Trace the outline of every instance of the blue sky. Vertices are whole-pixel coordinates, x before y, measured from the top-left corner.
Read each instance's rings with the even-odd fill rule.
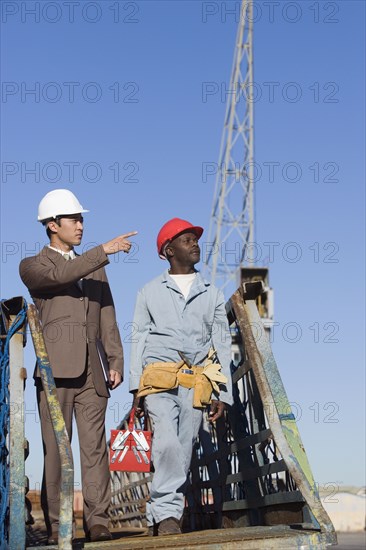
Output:
[[[108,1],[75,3],[73,16],[67,3],[31,2],[2,2],[2,122],[1,237],[2,241],[1,296],[28,295],[17,275],[19,260],[45,244],[46,236],[36,217],[38,202],[47,191],[61,187],[71,188],[90,213],[85,216],[84,246],[105,241],[125,231],[139,230],[133,255],[112,258],[107,270],[114,297],[125,351],[127,374],[133,308],[137,290],[166,267],[156,254],[155,239],[161,224],[176,215],[208,228],[215,180],[202,174],[204,163],[217,162],[225,109],[225,90],[229,83],[238,17],[238,2],[160,1],[113,2]],[[274,352],[316,479],[321,487],[329,483],[364,485],[364,233],[365,69],[364,2],[303,2],[257,2],[254,31],[254,78],[259,95],[255,103],[255,160],[261,175],[256,183],[256,241],[261,252],[258,264],[270,266],[270,282],[275,294]],[[26,465],[32,488],[41,482],[39,427],[32,379],[34,356],[30,340],[25,352],[29,380],[26,389],[26,430],[31,452]],[[113,428],[129,407],[130,403],[126,382],[110,399],[106,428]],[[205,95],[209,84],[214,92]]]

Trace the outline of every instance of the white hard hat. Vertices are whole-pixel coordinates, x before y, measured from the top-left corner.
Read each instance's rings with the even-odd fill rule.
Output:
[[[69,215],[87,212],[82,206],[74,194],[70,191],[66,189],[57,189],[48,193],[44,196],[39,204],[38,211],[38,221],[42,221],[62,215]]]

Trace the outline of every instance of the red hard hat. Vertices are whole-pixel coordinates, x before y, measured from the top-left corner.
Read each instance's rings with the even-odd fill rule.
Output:
[[[200,238],[203,232],[203,228],[198,226],[194,226],[189,222],[185,220],[178,218],[173,218],[164,224],[160,230],[157,237],[157,247],[159,256],[163,259],[166,257],[162,254],[164,246],[181,233],[185,231],[190,230],[195,233],[198,239]]]

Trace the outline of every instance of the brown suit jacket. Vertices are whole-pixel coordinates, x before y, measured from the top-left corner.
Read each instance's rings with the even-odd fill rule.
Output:
[[[39,312],[43,327],[43,334],[54,378],[76,378],[84,372],[88,353],[94,383],[97,393],[108,398],[109,393],[105,383],[96,347],[96,338],[101,338],[111,368],[123,375],[123,350],[115,315],[114,305],[104,266],[110,262],[101,244],[68,262],[61,254],[47,247],[43,248],[39,254],[22,260],[19,267],[21,279],[27,287]],[[35,377],[39,376],[38,368],[35,370]],[[82,290],[78,283],[82,279]]]

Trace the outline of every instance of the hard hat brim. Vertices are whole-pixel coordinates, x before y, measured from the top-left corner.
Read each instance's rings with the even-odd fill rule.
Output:
[[[86,209],[79,209],[75,212],[76,211],[70,212],[64,212],[61,214],[56,214],[52,216],[50,216],[46,218],[41,218],[38,216],[37,218],[39,222],[42,222],[48,219],[54,219],[57,217],[67,216],[77,214],[90,212]]]

